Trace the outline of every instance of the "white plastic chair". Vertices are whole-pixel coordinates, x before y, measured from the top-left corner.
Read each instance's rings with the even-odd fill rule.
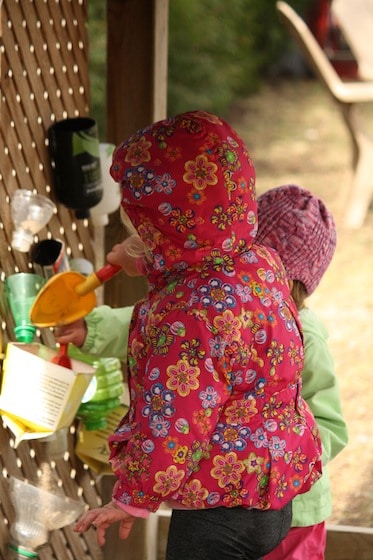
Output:
[[[336,19],[341,30],[355,58],[358,62],[358,72],[359,78],[366,81],[373,80],[373,42],[372,38],[373,22],[373,0],[332,0],[331,9],[333,15]]]
[[[325,86],[340,109],[352,141],[352,165],[353,175],[344,215],[344,225],[349,228],[360,228],[364,222],[373,194],[373,142],[367,135],[356,112],[357,106],[362,103],[373,102],[373,81],[354,81],[346,82],[342,81],[314,36],[305,22],[286,2],[278,1],[276,5],[280,19],[299,46],[318,77]],[[345,4],[349,2],[355,6],[355,1],[345,0]]]

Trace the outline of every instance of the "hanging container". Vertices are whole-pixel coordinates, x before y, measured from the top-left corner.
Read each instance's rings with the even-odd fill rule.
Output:
[[[9,418],[12,424],[19,426],[20,432],[31,431],[41,435],[54,432],[71,425],[84,395],[91,381],[95,371],[93,367],[87,363],[72,359],[72,370],[50,362],[57,352],[40,344],[8,343],[3,364],[2,381],[0,397],[0,413]]]
[[[97,430],[107,428],[107,416],[120,405],[124,389],[123,377],[120,360],[116,358],[109,357],[105,358],[89,355],[84,355],[74,347],[68,350],[70,356],[79,357],[80,361],[85,361],[95,368],[95,373],[83,397],[77,412],[77,417],[82,419],[87,430]]]
[[[14,322],[14,334],[17,342],[29,343],[33,342],[34,337],[36,333],[36,326],[30,321],[30,310],[38,294],[46,282],[45,278],[33,273],[24,273],[22,272],[13,274],[7,277],[4,282],[5,294]]]
[[[88,218],[90,208],[98,204],[102,200],[103,192],[97,123],[94,119],[87,117],[78,117],[61,120],[55,123],[49,128],[49,147],[53,177],[53,183],[55,194],[59,202],[71,209],[75,210],[75,214],[78,219]]]
[[[101,201],[90,210],[90,216],[94,226],[105,226],[109,224],[109,215],[119,208],[121,200],[120,184],[114,181],[110,174],[110,169],[112,161],[112,155],[115,148],[115,144],[105,143],[100,143],[100,157],[102,178],[103,190],[103,195]]]
[[[96,474],[102,475],[107,474],[112,476],[113,470],[108,460],[110,453],[108,442],[109,436],[112,435],[123,417],[128,411],[128,405],[121,404],[109,413],[106,419],[106,427],[98,430],[88,430],[83,421],[79,425],[77,433],[77,441],[75,449],[75,453],[79,459],[90,467]]]

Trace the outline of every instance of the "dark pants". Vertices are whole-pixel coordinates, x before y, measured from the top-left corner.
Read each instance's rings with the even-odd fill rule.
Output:
[[[286,535],[290,528],[292,515],[291,503],[280,510],[269,510],[245,509],[240,507],[232,508],[226,508],[222,507],[202,510],[173,510],[169,531],[166,560],[258,560],[277,546]]]

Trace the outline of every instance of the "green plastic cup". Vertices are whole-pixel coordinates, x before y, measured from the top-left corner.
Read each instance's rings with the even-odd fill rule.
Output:
[[[36,326],[30,321],[30,311],[36,297],[46,281],[46,279],[38,275],[31,273],[17,273],[10,276],[5,279],[5,293],[15,325],[14,330],[15,337],[18,342],[30,343],[33,341],[36,331]]]

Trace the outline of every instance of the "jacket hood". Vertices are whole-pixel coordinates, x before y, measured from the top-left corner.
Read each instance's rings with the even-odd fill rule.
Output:
[[[225,121],[210,113],[193,111],[157,122],[135,133],[115,149],[110,173],[115,181],[121,183],[122,191],[121,203],[145,244],[152,251],[154,272],[163,273],[186,269],[216,259],[232,258],[249,250],[257,232],[257,205],[255,199],[255,170],[245,144],[239,136]]]

